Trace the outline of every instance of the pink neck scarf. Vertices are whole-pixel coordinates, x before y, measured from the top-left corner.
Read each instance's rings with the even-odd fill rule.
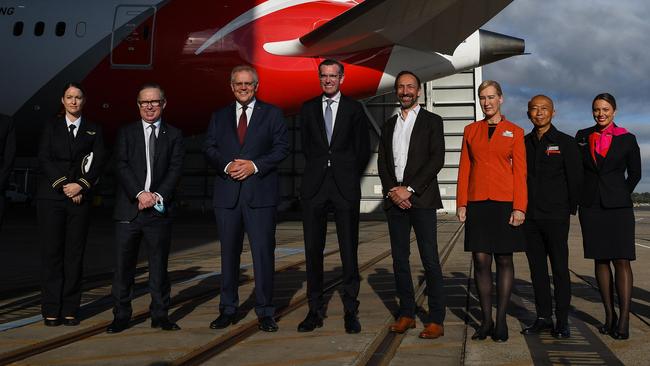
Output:
[[[596,161],[596,154],[597,154],[604,158],[607,154],[610,148],[613,136],[617,136],[622,135],[629,132],[624,128],[618,127],[612,122],[609,126],[599,131],[594,131],[589,137],[589,141],[590,151],[593,159]]]

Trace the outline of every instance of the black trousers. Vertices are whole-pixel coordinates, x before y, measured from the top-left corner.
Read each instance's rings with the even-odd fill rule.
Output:
[[[437,225],[436,209],[430,208],[411,208],[406,211],[394,206],[386,211],[389,230],[397,295],[400,303],[399,316],[415,317],[416,307],[415,297],[409,259],[410,255],[410,237],[411,227],[415,232],[419,253],[425,271],[426,293],[428,299],[429,313],[428,321],[443,325],[445,317],[445,302],[443,286],[443,277],[439,259],[437,241]]]
[[[557,220],[542,220],[526,219],[524,226],[527,244],[526,254],[528,259],[535,298],[537,317],[551,318],[552,312],[552,301],[548,268],[547,263],[547,256],[550,260],[553,277],[555,304],[555,313],[557,322],[561,325],[567,324],[571,293],[571,287],[568,266],[568,246],[569,218]]]
[[[239,303],[238,289],[240,272],[240,260],[242,251],[244,231],[247,233],[250,244],[253,261],[256,300],[255,311],[258,317],[274,316],[275,310],[273,303],[273,296],[275,259],[274,255],[275,247],[276,206],[268,207],[252,208],[240,202],[232,209],[214,208],[221,247],[221,283],[220,312],[226,314],[234,314],[237,310]]]
[[[116,319],[130,319],[132,312],[131,302],[133,293],[133,287],[140,242],[144,239],[148,256],[149,276],[148,280],[151,297],[151,303],[150,307],[152,319],[163,319],[167,317],[170,303],[170,293],[171,287],[167,271],[169,254],[171,243],[171,218],[155,216],[150,209],[140,212],[132,222],[116,222],[115,230],[116,242],[116,263],[112,287],[112,295],[114,303],[113,313]]]
[[[42,263],[42,317],[76,316],[80,305],[83,261],[88,230],[90,205],[87,199],[79,205],[73,203],[70,199],[60,200],[50,200],[42,199],[37,202],[37,210],[40,235]]]
[[[332,175],[328,172],[318,192],[311,198],[302,200],[303,208],[303,223],[307,276],[307,291],[310,310],[324,317],[323,282],[323,253],[325,246],[327,223],[327,214],[330,209],[334,210],[338,242],[343,270],[342,298],[345,312],[357,313],[359,304],[357,299],[359,291],[360,279],[357,254],[359,230],[359,215],[360,201],[347,201],[340,193]]]

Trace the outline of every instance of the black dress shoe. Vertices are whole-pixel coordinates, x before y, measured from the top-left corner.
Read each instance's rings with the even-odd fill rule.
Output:
[[[360,332],[361,330],[361,325],[356,314],[351,312],[349,312],[345,314],[344,319],[345,329],[346,333],[351,334],[355,334]]]
[[[539,334],[546,330],[553,330],[553,323],[551,319],[545,318],[537,318],[534,323],[530,326],[525,328],[521,331],[521,334],[528,335],[535,334]]]
[[[268,316],[266,316],[261,318],[257,321],[259,321],[258,328],[263,331],[268,332],[275,332],[279,329],[277,324],[273,318],[274,317]]]
[[[554,338],[559,339],[563,339],[570,338],[570,330],[568,326],[560,326],[553,329],[551,333]]]
[[[177,324],[170,321],[166,318],[161,318],[163,319],[152,319],[151,323],[151,327],[154,328],[161,328],[162,330],[169,331],[174,331],[182,329],[177,325]]]
[[[236,322],[236,315],[234,314],[229,314],[221,313],[218,318],[211,322],[210,324],[210,328],[213,329],[223,329]]]
[[[49,327],[53,327],[61,325],[62,323],[60,318],[54,318],[52,319],[44,318],[44,325]]]
[[[488,326],[484,326],[482,325],[478,328],[477,328],[475,332],[471,337],[472,340],[485,340],[487,337],[492,335],[494,329],[493,327],[493,323],[492,323]]]
[[[119,333],[123,331],[128,328],[129,324],[129,320],[121,319],[114,319],[114,321],[107,327],[106,332],[111,334],[115,333]]]
[[[67,318],[69,317],[64,317],[62,321],[62,324],[66,326],[77,326],[81,323],[80,322],[76,317]]]
[[[312,332],[315,328],[319,328],[323,326],[323,318],[318,315],[317,313],[310,311],[307,315],[305,319],[298,325],[297,332]]]

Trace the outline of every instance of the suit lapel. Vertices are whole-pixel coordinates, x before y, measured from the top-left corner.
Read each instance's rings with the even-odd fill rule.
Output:
[[[337,135],[337,131],[341,130],[343,127],[340,125],[347,123],[348,119],[345,115],[346,107],[344,104],[347,102],[343,96],[341,95],[337,109],[336,117],[334,121],[334,125],[333,128],[331,141],[330,145],[332,145],[335,140]],[[323,119],[323,129],[324,127],[324,117]],[[322,112],[322,107],[321,110]]]
[[[250,121],[248,123],[247,129],[242,147],[246,145],[247,141],[251,141],[252,138],[251,135],[254,135],[258,129],[257,125],[261,123],[261,119],[264,114],[263,112],[264,106],[257,100],[255,103],[251,117]]]
[[[156,163],[163,150],[164,152],[166,148],[167,149],[168,144],[167,133],[167,128],[165,124],[161,122],[160,129],[158,136],[156,140],[156,143],[154,155],[154,164]]]
[[[422,107],[418,114],[414,123],[413,129],[409,141],[409,148],[407,154],[407,163],[405,167],[404,180],[406,180],[406,174],[409,170],[409,167],[413,164],[418,160],[416,156],[418,152],[417,147],[417,137],[424,133],[424,129],[426,126],[421,120],[424,115]]]
[[[591,134],[595,131],[595,127],[592,127],[586,131],[584,138],[584,141],[577,141],[577,143],[585,143],[584,148],[583,155],[589,162],[589,163],[594,170],[598,171],[599,167],[597,163],[595,162],[590,149],[589,138]]]
[[[323,108],[322,95],[318,98],[317,98],[314,104],[314,110],[320,135],[322,140],[326,146],[328,145],[326,132],[325,129],[325,124],[323,112]]]
[[[135,140],[136,151],[137,157],[137,161],[144,167],[146,172],[147,163],[146,158],[146,147],[145,136],[142,124],[142,121],[138,121],[133,127],[133,131],[132,133]]]

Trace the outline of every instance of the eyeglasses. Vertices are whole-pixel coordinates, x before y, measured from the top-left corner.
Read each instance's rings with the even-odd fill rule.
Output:
[[[249,88],[254,86],[258,83],[254,82],[232,82],[231,84],[236,87],[239,88],[244,87]]]
[[[341,74],[320,74],[319,77],[324,80],[325,79],[337,79],[341,77]]]
[[[138,105],[142,108],[149,107],[149,106],[154,107],[160,107],[163,102],[163,100],[151,100],[147,101],[137,101]]]

